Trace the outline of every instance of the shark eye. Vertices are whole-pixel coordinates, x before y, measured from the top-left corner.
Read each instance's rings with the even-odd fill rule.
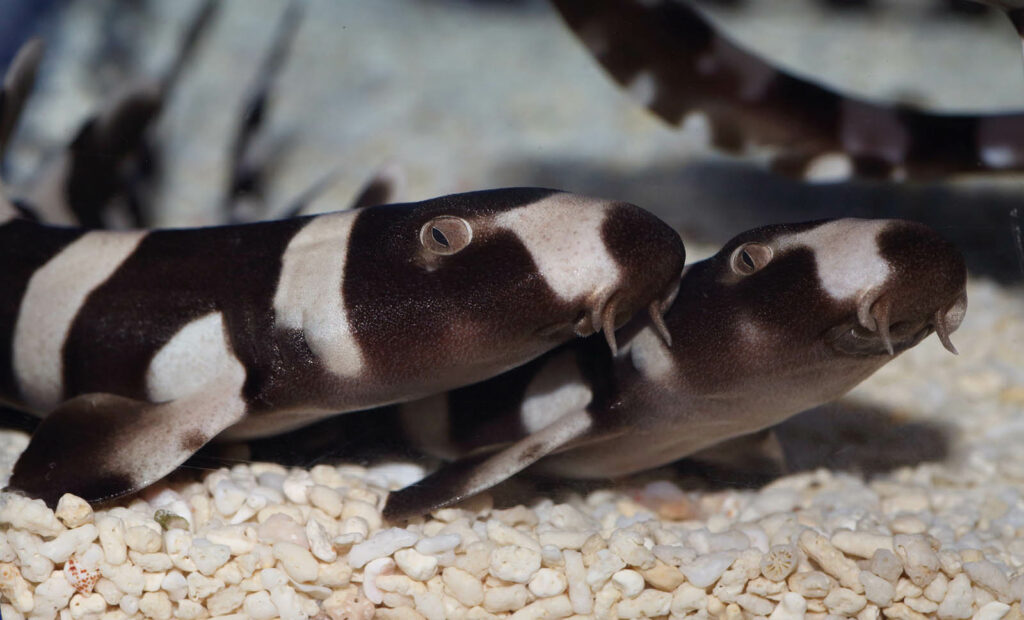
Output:
[[[730,263],[731,268],[733,272],[739,275],[750,275],[758,271],[768,264],[771,260],[773,255],[772,250],[769,246],[758,243],[748,243],[739,247],[733,252]]]
[[[420,230],[420,241],[422,246],[431,253],[439,255],[449,255],[457,253],[469,245],[472,239],[472,230],[468,222],[460,218],[452,216],[439,216],[428,221]]]

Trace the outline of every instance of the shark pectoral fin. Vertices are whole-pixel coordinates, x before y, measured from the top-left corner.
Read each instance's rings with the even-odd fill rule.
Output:
[[[542,429],[493,454],[469,457],[446,465],[417,483],[390,494],[383,512],[385,519],[393,522],[408,519],[453,504],[496,485],[570,443],[585,436],[593,428],[590,414],[585,411],[576,411],[561,417]]]
[[[42,499],[52,508],[64,493],[72,493],[92,502],[100,502],[133,492],[158,480],[172,471],[217,434],[240,419],[245,414],[245,404],[237,394],[219,393],[206,389],[199,394],[163,403],[155,404],[104,393],[85,394],[65,402],[44,419],[34,434],[27,448],[15,464],[8,488]]]

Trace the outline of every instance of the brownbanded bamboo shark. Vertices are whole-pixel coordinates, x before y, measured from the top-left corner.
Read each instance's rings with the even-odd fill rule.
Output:
[[[140,489],[163,477],[212,438],[247,438],[278,433],[332,414],[410,399],[478,381],[515,367],[571,338],[604,330],[614,344],[614,330],[640,309],[660,314],[684,264],[683,244],[673,230],[637,206],[543,189],[513,188],[454,195],[416,203],[380,206],[276,221],[196,229],[105,231],[50,226],[24,219],[7,200],[0,207],[0,402],[44,417],[14,469],[9,486],[53,504],[66,491],[97,502]]]
[[[685,0],[551,0],[567,24],[615,81],[631,92],[656,115],[671,125],[681,125],[690,118],[701,117],[708,121],[713,145],[730,152],[742,152],[753,146],[773,151],[772,168],[790,176],[819,181],[838,181],[853,177],[892,179],[935,179],[958,173],[990,173],[1024,170],[1024,113],[963,114],[930,112],[910,105],[884,103],[844,94],[774,66],[720,33]],[[1006,9],[1019,30],[1024,22],[1021,0],[977,0]]]
[[[603,331],[614,350],[614,331],[641,309],[659,317],[678,282],[686,254],[678,234],[654,216],[632,204],[537,188],[511,188],[458,194],[415,203],[382,205],[312,216],[206,228],[114,231],[46,223],[31,216],[69,214],[67,198],[95,216],[110,201],[112,185],[87,200],[73,192],[75,162],[126,135],[132,149],[151,115],[126,112],[88,123],[63,161],[70,162],[54,176],[56,210],[36,209],[32,200],[14,204],[0,194],[0,403],[44,418],[10,476],[10,487],[54,504],[65,491],[98,502],[138,490],[165,476],[212,438],[241,439],[274,434],[335,414],[415,398],[479,381],[524,363],[571,338]],[[30,89],[42,47],[35,41],[20,51],[0,86],[0,156]],[[115,180],[116,161],[103,162],[104,179]],[[373,201],[382,191],[370,184],[360,201]]]
[[[842,219],[763,227],[740,234],[709,259],[689,265],[683,272],[678,293],[661,324],[638,317],[620,331],[623,346],[617,356],[595,337],[572,342],[498,378],[399,406],[394,413],[409,443],[450,462],[420,482],[390,494],[384,513],[390,521],[413,517],[480,492],[529,467],[538,472],[567,478],[608,478],[663,465],[722,442],[770,427],[797,413],[838,398],[896,356],[935,332],[945,347],[955,353],[949,335],[959,327],[967,308],[965,263],[959,251],[928,226],[910,221]]]

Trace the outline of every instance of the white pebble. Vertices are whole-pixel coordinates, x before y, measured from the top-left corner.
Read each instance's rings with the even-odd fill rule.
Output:
[[[81,594],[75,594],[71,599],[69,603],[68,609],[72,618],[78,619],[90,615],[98,614],[106,610],[107,604],[100,594],[95,593],[85,597]]]
[[[447,616],[444,602],[440,596],[432,592],[423,592],[414,595],[415,610],[428,620],[446,620]]]
[[[236,514],[245,503],[248,494],[240,487],[231,480],[225,479],[217,483],[213,491],[214,508],[222,515],[228,517]]]
[[[466,607],[473,607],[483,603],[483,586],[479,579],[464,570],[457,567],[447,567],[442,572],[442,578],[445,585],[455,598]]]
[[[96,524],[98,531],[100,542],[106,562],[117,565],[124,563],[127,559],[127,547],[124,536],[125,532],[124,525],[120,519],[110,516],[101,516],[96,519]]]
[[[858,578],[860,571],[856,563],[852,560],[846,557],[824,537],[810,530],[806,530],[799,536],[799,543],[802,550],[819,564],[824,572],[836,579],[844,586],[858,593],[863,591],[863,587]]]
[[[129,549],[143,553],[152,553],[160,550],[162,541],[160,533],[156,530],[146,526],[134,526],[125,528],[124,538],[125,542]]]
[[[277,609],[272,602],[269,593],[265,591],[258,591],[248,594],[245,598],[243,604],[243,611],[253,620],[270,620],[278,615]]]
[[[635,570],[628,569],[618,571],[611,576],[611,581],[620,591],[625,598],[633,598],[643,591],[645,583],[643,576]]]
[[[487,537],[498,546],[516,546],[540,553],[541,544],[534,538],[523,533],[496,520],[492,519],[487,521],[486,528]]]
[[[376,504],[350,497],[347,497],[342,511],[341,518],[343,521],[353,518],[359,518],[369,525],[370,529],[376,529],[381,527],[382,521],[379,510],[377,509]]]
[[[310,615],[303,611],[301,601],[295,590],[287,585],[280,585],[273,588],[270,592],[271,599],[282,620],[305,620]]]
[[[565,564],[565,570],[568,583],[568,590],[574,613],[579,614],[588,614],[592,612],[594,603],[592,592],[586,581],[586,572],[580,552],[566,549],[563,553]]]
[[[714,584],[737,558],[738,554],[734,552],[718,552],[697,557],[694,561],[680,566],[681,570],[691,584],[700,588],[706,588]]]
[[[894,550],[903,563],[906,574],[914,584],[922,588],[928,585],[935,577],[940,568],[940,562],[938,556],[926,539],[918,535],[897,535],[894,539]]]
[[[668,615],[673,597],[670,593],[649,589],[644,591],[634,598],[621,601],[617,608],[619,618],[651,618]]]
[[[411,548],[406,548],[395,552],[394,559],[398,567],[408,576],[419,581],[426,581],[433,577],[437,572],[438,564],[438,559],[433,556],[423,554]]]
[[[838,588],[833,590],[825,597],[824,602],[829,611],[838,615],[850,616],[857,613],[866,606],[867,602],[866,597],[846,588]]]
[[[511,620],[544,620],[561,618],[565,618],[572,615],[572,606],[567,596],[556,597],[538,600],[516,611],[510,616]]]
[[[420,540],[416,543],[415,548],[419,553],[430,555],[436,555],[456,549],[463,539],[457,534],[441,534],[435,536],[424,538]]]
[[[148,618],[152,618],[156,620],[169,620],[172,615],[173,608],[170,600],[166,593],[162,592],[147,592],[141,598],[139,604],[139,610]]]
[[[204,536],[209,542],[228,547],[232,555],[243,555],[252,551],[256,543],[254,529],[246,525],[236,524],[206,530]],[[302,541],[296,544],[305,545]]]
[[[760,596],[750,593],[742,593],[737,596],[736,603],[745,611],[756,616],[766,616],[774,610],[775,604],[771,601]]]
[[[933,581],[923,591],[923,595],[930,600],[939,604],[943,599],[947,591],[949,580],[943,573],[939,573]]]
[[[246,594],[242,589],[237,586],[229,586],[208,598],[206,602],[206,606],[210,613],[215,616],[222,616],[232,612],[242,606]]]
[[[994,564],[986,560],[981,560],[974,562],[964,562],[963,567],[964,571],[973,583],[982,586],[991,591],[1001,598],[1007,600],[1011,599],[1009,582],[1006,575]]]
[[[52,537],[56,536],[65,530],[65,526],[58,520],[53,511],[49,509],[43,501],[9,493],[4,493],[0,498],[0,524],[8,524],[13,529],[22,530],[46,537]]]
[[[343,500],[341,494],[333,488],[319,484],[311,487],[309,491],[309,499],[311,504],[318,508],[331,517],[336,518],[341,515],[343,508]]]
[[[310,549],[315,557],[322,561],[330,563],[335,561],[338,555],[331,541],[331,538],[326,529],[316,518],[310,518],[307,522],[305,530],[306,536]]]
[[[56,518],[69,528],[76,528],[87,523],[91,523],[94,517],[94,513],[91,506],[83,499],[77,496],[66,493],[59,499],[55,513]]]
[[[282,490],[285,496],[292,502],[296,504],[308,504],[309,490],[313,485],[313,481],[308,476],[305,472],[291,474],[285,479],[282,486]]]
[[[879,576],[869,571],[862,571],[859,575],[859,579],[864,587],[864,593],[866,598],[872,603],[882,608],[888,607],[892,602],[895,595],[895,585]]]
[[[125,563],[118,565],[101,565],[101,571],[103,576],[115,583],[122,592],[136,596],[141,596],[145,583],[145,579],[144,574],[141,568],[130,563]]]
[[[54,562],[59,564],[65,562],[74,553],[83,554],[86,548],[98,537],[98,529],[94,524],[88,523],[79,527],[63,532],[54,539],[39,546],[39,553]]]
[[[304,546],[308,544],[304,527],[288,514],[277,513],[271,515],[259,525],[257,532],[257,538],[263,543],[288,542]]]
[[[41,583],[35,588],[32,615],[37,618],[52,617],[60,610],[67,606],[75,591],[62,572],[55,571],[49,578]]]
[[[794,592],[786,592],[775,609],[769,616],[769,620],[803,620],[807,607],[807,603],[803,596]]]
[[[832,535],[830,539],[831,544],[844,553],[866,559],[872,557],[878,549],[883,549],[893,552],[893,540],[892,536],[857,531],[839,530]]]
[[[966,574],[961,573],[955,576],[949,583],[946,595],[940,604],[937,613],[940,618],[947,619],[965,619],[971,617],[974,600],[974,595],[969,578]]]
[[[228,561],[231,555],[230,548],[225,545],[215,544],[204,538],[197,538],[193,540],[190,550],[190,556],[199,571],[206,576],[211,575]]]
[[[607,549],[601,549],[595,554],[595,558],[586,574],[586,583],[594,590],[599,589],[605,582],[609,580],[614,573],[626,567],[626,562],[621,558]]]
[[[823,598],[830,592],[835,582],[832,578],[820,571],[806,571],[796,573],[789,578],[787,582],[791,590],[807,598]]]
[[[187,579],[189,590],[188,597],[193,600],[201,600],[205,599],[225,586],[224,582],[218,579],[207,577],[198,572],[188,573]]]
[[[528,584],[528,588],[533,594],[539,598],[544,598],[558,595],[565,591],[567,587],[567,580],[564,574],[558,571],[548,568],[541,568],[533,577]]]
[[[507,545],[496,549],[492,552],[489,569],[491,574],[500,579],[515,583],[526,583],[539,570],[541,563],[539,548],[535,550],[513,545]]]
[[[203,606],[196,602],[185,598],[177,603],[177,608],[174,613],[174,617],[180,620],[198,620],[208,616],[208,612]]]
[[[318,573],[318,563],[309,550],[296,544],[285,542],[278,542],[273,545],[273,553],[289,576],[297,582],[312,582],[316,580]]]
[[[670,610],[673,615],[685,615],[695,612],[700,612],[706,609],[708,596],[705,590],[694,586],[688,583],[683,583],[674,591]]]
[[[592,530],[571,531],[557,530],[545,531],[538,535],[538,541],[543,546],[553,546],[559,549],[580,549],[593,534]]]
[[[379,604],[383,602],[383,594],[376,584],[376,580],[379,576],[392,573],[395,567],[395,562],[389,557],[378,557],[366,563],[363,573],[363,591],[366,597],[374,603]]]
[[[259,580],[264,590],[270,590],[277,586],[289,583],[288,575],[282,570],[275,568],[265,568],[259,572]]]
[[[931,614],[938,610],[938,604],[922,596],[917,596],[915,597],[905,597],[902,602],[910,609],[921,614]]]
[[[1010,610],[1010,606],[1004,603],[996,601],[992,601],[982,606],[973,617],[973,620],[1001,620]]]
[[[380,558],[392,555],[397,550],[415,545],[419,539],[418,535],[405,529],[399,528],[390,528],[376,533],[368,540],[353,546],[348,555],[348,564],[354,568],[361,568],[371,561]]]
[[[188,594],[188,583],[185,577],[180,571],[175,570],[167,573],[162,580],[160,589],[166,592],[171,601],[178,601],[184,599]]]
[[[652,551],[656,558],[669,565],[674,566],[679,566],[692,562],[696,559],[697,555],[695,551],[677,544],[665,545],[667,544],[658,544],[653,547]]]
[[[486,589],[484,595],[483,608],[492,613],[498,613],[511,611],[522,608],[529,599],[529,592],[522,584],[515,584],[510,586],[506,586],[494,587]]]
[[[187,553],[192,543],[192,537],[191,533],[185,530],[176,528],[164,532],[163,537],[164,542],[163,547],[166,553],[173,556]]]
[[[894,552],[884,549],[878,549],[871,558],[869,570],[876,575],[894,584],[898,581],[904,570],[903,564]]]
[[[620,558],[625,561],[627,565],[646,569],[653,567],[655,559],[654,555],[645,545],[644,535],[632,529],[617,529],[611,536],[608,543],[608,548]],[[744,544],[750,544],[744,535],[738,534],[743,538]]]
[[[25,613],[32,610],[34,602],[33,592],[14,564],[4,563],[0,565],[0,592],[12,605],[17,611]]]

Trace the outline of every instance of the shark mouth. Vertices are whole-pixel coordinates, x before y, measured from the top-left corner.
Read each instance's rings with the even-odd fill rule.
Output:
[[[962,292],[951,304],[939,308],[929,316],[917,321],[891,322],[892,298],[884,296],[867,298],[859,304],[856,321],[838,326],[829,332],[825,339],[831,347],[842,353],[859,356],[886,355],[893,356],[914,346],[934,331],[944,347],[953,354],[959,354],[949,337],[960,325],[965,315],[967,304],[966,293]]]

